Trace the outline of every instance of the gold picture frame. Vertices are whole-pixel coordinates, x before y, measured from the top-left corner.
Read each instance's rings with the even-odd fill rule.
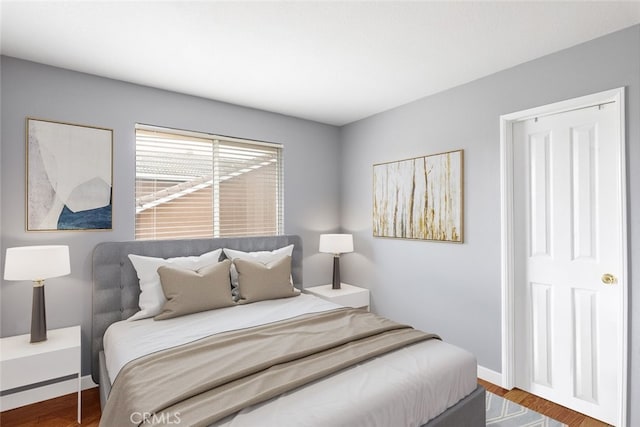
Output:
[[[98,230],[113,230],[112,207],[113,194],[112,190],[113,170],[113,130],[104,128],[26,117],[26,231]]]
[[[381,237],[463,243],[464,207],[463,188],[464,150],[452,151],[392,162],[373,164],[373,237]]]

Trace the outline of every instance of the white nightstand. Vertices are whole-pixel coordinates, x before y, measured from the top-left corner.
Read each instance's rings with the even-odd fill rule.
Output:
[[[343,283],[341,283],[341,289],[332,289],[332,284],[316,286],[304,289],[304,292],[317,296],[324,299],[347,307],[362,308],[369,310],[370,298],[370,293],[368,289],[363,288]]]
[[[47,331],[47,340],[36,343],[30,343],[30,334],[4,338],[0,339],[0,389],[4,395],[10,396],[13,392],[23,391],[28,386],[72,376],[78,376],[78,396],[77,411],[78,423],[81,422],[81,332],[80,326],[72,327]]]

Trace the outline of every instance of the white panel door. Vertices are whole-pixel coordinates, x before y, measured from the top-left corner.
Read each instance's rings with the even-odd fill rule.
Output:
[[[623,267],[620,186],[620,136],[613,104],[607,104],[519,122],[513,126],[514,156],[514,233],[516,245],[515,256],[515,386],[611,424],[616,422],[619,409],[620,367],[623,360],[620,317],[622,288],[616,281]]]

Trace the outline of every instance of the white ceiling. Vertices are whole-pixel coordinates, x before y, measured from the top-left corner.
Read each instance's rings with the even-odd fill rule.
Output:
[[[107,77],[271,111],[336,125],[342,125],[632,25],[640,22],[640,3],[636,1],[518,2],[389,1],[385,2],[348,1],[284,2],[158,1],[1,1],[1,54]]]

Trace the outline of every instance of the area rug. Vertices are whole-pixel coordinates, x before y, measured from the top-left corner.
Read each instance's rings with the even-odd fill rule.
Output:
[[[500,427],[566,427],[566,425],[520,405],[496,395],[487,391],[486,394],[486,425]]]

